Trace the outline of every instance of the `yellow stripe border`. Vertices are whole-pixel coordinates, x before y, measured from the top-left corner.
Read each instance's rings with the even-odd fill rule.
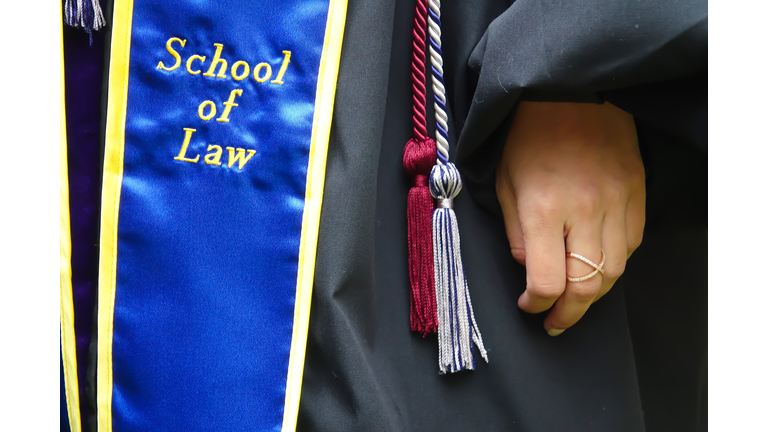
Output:
[[[308,333],[311,299],[324,186],[327,155],[344,30],[347,6],[347,0],[330,0],[323,50],[320,64],[312,131],[300,249],[293,331],[286,388],[285,410],[282,431],[295,431],[297,421]]]
[[[128,83],[133,0],[115,0],[114,5],[108,90],[109,100],[107,110],[106,133],[103,179],[99,265],[98,312],[97,396],[98,430],[104,432],[112,432],[112,413],[111,409],[113,388],[112,357],[113,325],[116,278],[118,214],[123,173],[123,162]]]
[[[74,311],[71,272],[71,235],[69,201],[66,120],[65,84],[63,38],[63,18],[62,16],[60,31],[61,40],[60,83],[60,204],[60,307],[61,345],[68,416],[71,432],[81,432],[81,423],[79,401],[79,389],[77,371],[76,344],[76,338],[74,326]]]

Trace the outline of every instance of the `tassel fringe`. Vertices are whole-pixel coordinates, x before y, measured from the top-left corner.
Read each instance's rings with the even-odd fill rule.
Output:
[[[67,25],[77,28],[82,28],[87,31],[92,42],[92,30],[99,30],[105,26],[106,22],[100,5],[99,0],[66,0],[64,6],[64,20]]]
[[[430,193],[439,203],[432,216],[433,241],[436,299],[438,317],[439,369],[441,374],[452,373],[464,370],[473,370],[475,366],[473,343],[478,349],[482,358],[488,363],[487,352],[483,344],[482,338],[476,322],[461,257],[460,238],[456,216],[452,207],[453,201],[463,187],[458,169],[451,163],[437,165],[433,168],[430,177]]]
[[[427,137],[425,140],[411,139],[406,145],[403,158],[403,164],[406,170],[414,178],[414,184],[408,193],[407,213],[409,260],[409,276],[411,288],[411,300],[410,323],[412,331],[420,332],[424,336],[437,331],[437,311],[434,292],[434,277],[431,218],[434,204],[429,190],[428,175],[436,160],[435,142]]]

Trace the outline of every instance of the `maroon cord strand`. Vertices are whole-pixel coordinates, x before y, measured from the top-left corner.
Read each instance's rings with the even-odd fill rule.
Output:
[[[413,92],[413,115],[414,137],[423,142],[428,137],[427,133],[426,110],[426,78],[425,73],[426,49],[426,32],[427,0],[418,0],[416,6],[416,15],[414,19],[413,36],[412,71],[411,75]]]
[[[429,190],[428,179],[437,157],[436,144],[427,134],[426,111],[426,86],[425,61],[427,0],[417,0],[413,32],[413,55],[411,76],[413,91],[413,116],[414,136],[406,145],[403,157],[403,166],[414,182],[408,194],[407,213],[408,238],[409,277],[411,287],[410,304],[410,322],[412,331],[420,332],[424,336],[429,333],[436,333],[438,324],[435,289],[432,235],[432,217],[434,202]]]

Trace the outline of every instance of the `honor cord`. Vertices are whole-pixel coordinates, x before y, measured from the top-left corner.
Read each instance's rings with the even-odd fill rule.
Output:
[[[403,166],[413,179],[413,185],[408,193],[407,212],[408,246],[410,293],[410,318],[411,330],[419,332],[424,336],[429,333],[436,333],[438,324],[435,291],[431,219],[434,205],[429,188],[429,175],[436,161],[436,144],[427,134],[426,103],[426,32],[427,0],[418,0],[414,19],[411,76],[413,95],[413,138],[406,144],[403,156]]]
[[[476,345],[483,359],[488,362],[487,354],[475,318],[461,257],[460,238],[456,216],[453,207],[453,200],[461,190],[462,184],[458,168],[447,160],[449,152],[447,114],[441,42],[440,0],[429,0],[429,22],[430,56],[436,125],[437,163],[432,169],[429,182],[430,193],[439,203],[432,216],[433,255],[435,276],[435,293],[438,317],[439,370],[441,374],[474,369],[475,365],[472,343]]]

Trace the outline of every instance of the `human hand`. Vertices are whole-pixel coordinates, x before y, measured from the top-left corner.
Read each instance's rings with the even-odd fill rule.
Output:
[[[645,219],[645,177],[633,117],[611,104],[545,103],[521,102],[507,138],[502,158],[497,167],[496,188],[513,257],[526,267],[527,281],[526,291],[518,299],[519,308],[531,314],[551,310],[543,322],[548,335],[556,336],[576,323],[592,304],[608,292],[625,269],[626,260],[641,243]],[[601,248],[605,253],[604,274],[598,273],[590,279],[571,283],[566,276],[581,277],[591,273],[596,269],[575,258],[566,258],[566,251],[582,255],[597,264],[601,262]]]

